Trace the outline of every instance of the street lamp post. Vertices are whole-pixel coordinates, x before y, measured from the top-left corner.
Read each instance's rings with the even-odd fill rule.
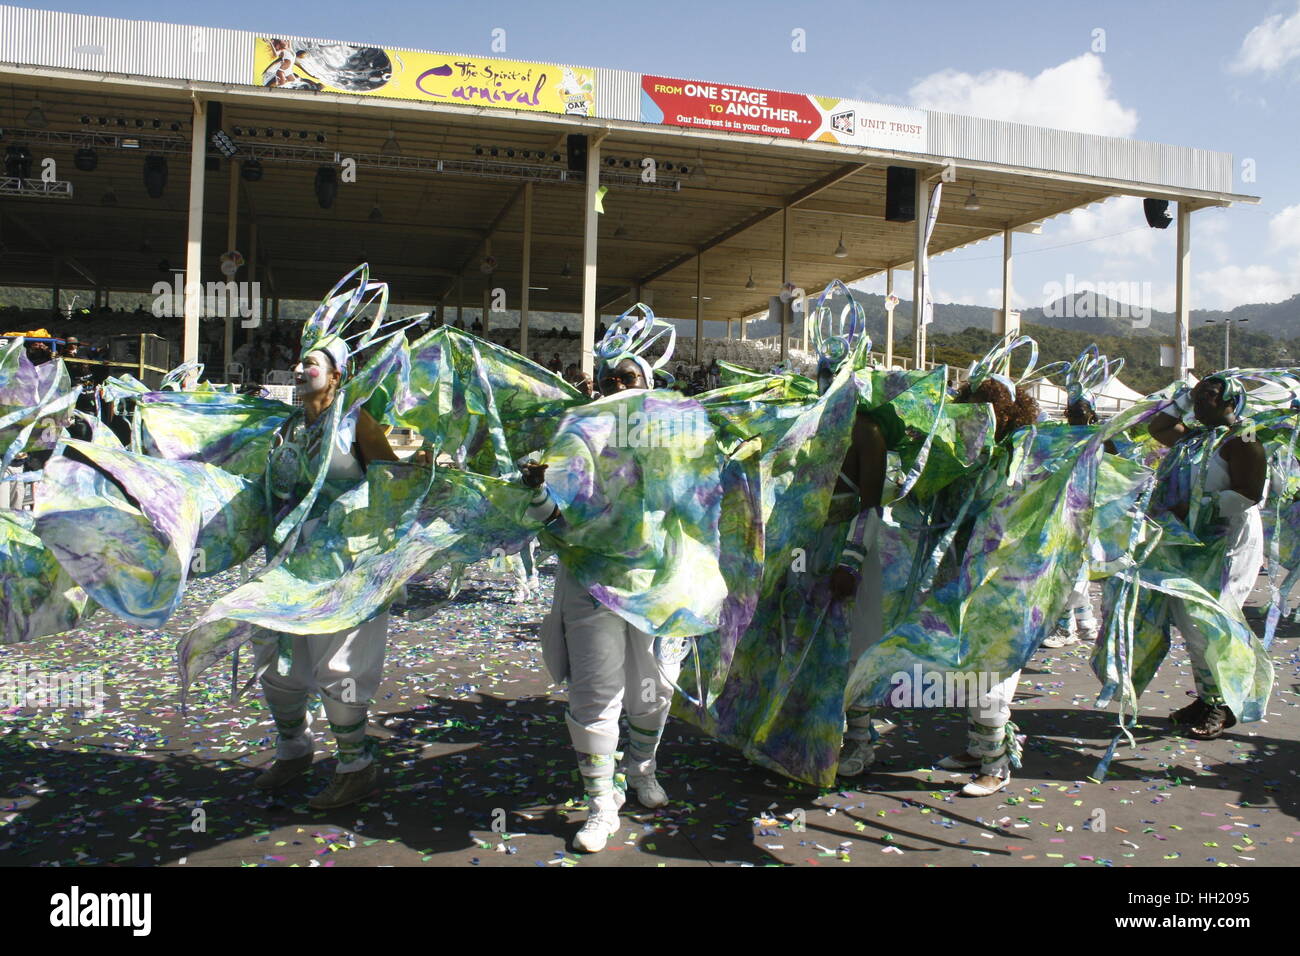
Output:
[[[1241,323],[1249,322],[1249,318],[1241,318],[1237,319],[1227,318],[1224,323],[1225,327],[1223,362],[1222,368],[1225,370],[1231,367],[1229,359],[1230,353],[1230,332],[1233,321]],[[1211,319],[1206,319],[1207,324],[1215,325],[1215,320]]]

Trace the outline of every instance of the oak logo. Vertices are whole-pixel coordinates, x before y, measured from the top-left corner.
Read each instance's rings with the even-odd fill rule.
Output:
[[[55,927],[131,927],[134,936],[148,936],[151,931],[151,893],[90,893],[82,894],[74,884],[69,893],[56,893],[51,898],[50,924]]]

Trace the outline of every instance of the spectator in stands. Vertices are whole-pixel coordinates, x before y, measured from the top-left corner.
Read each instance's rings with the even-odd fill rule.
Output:
[[[458,317],[453,324],[453,327],[464,332],[465,326],[462,318]]]
[[[708,368],[707,375],[707,386],[710,390],[718,388],[721,383],[721,370],[718,361],[715,356]]]
[[[552,359],[548,366],[551,371],[557,374],[561,373],[563,369],[563,365],[560,356],[559,352],[554,352]]]
[[[51,360],[53,357],[49,342],[41,341],[28,340],[26,344],[26,349],[28,357],[32,364],[37,365],[43,364]]]
[[[483,328],[481,320],[479,318],[475,318],[471,326],[471,330],[474,334],[478,334],[482,332]]]
[[[532,361],[539,365],[543,366],[545,365],[544,361],[537,350],[532,351]]]

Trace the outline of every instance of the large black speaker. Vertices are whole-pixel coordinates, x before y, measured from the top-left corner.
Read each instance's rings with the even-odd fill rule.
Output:
[[[338,183],[335,169],[331,166],[320,166],[317,171],[315,178],[315,192],[318,203],[322,209],[331,209],[338,192]]]
[[[149,198],[158,199],[162,197],[168,178],[168,168],[166,160],[162,155],[153,154],[146,157],[144,161],[143,174],[144,185]]]
[[[210,142],[212,137],[223,128],[223,113],[221,101],[209,101],[207,105],[206,122],[206,141]]]
[[[588,156],[588,139],[586,135],[578,134],[570,134],[567,138],[567,170],[578,172],[586,172]]]
[[[1147,198],[1144,202],[1144,212],[1147,223],[1151,228],[1165,229],[1171,224],[1172,218],[1168,213],[1169,201]]]
[[[887,166],[886,185],[885,220],[893,222],[913,222],[916,217],[915,194],[917,179],[917,171],[913,168],[909,167]]]

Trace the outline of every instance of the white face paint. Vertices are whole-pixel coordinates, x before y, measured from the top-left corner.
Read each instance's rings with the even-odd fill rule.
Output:
[[[333,369],[332,362],[323,351],[312,351],[295,368],[297,389],[301,396],[320,393],[329,387],[330,379]]]

